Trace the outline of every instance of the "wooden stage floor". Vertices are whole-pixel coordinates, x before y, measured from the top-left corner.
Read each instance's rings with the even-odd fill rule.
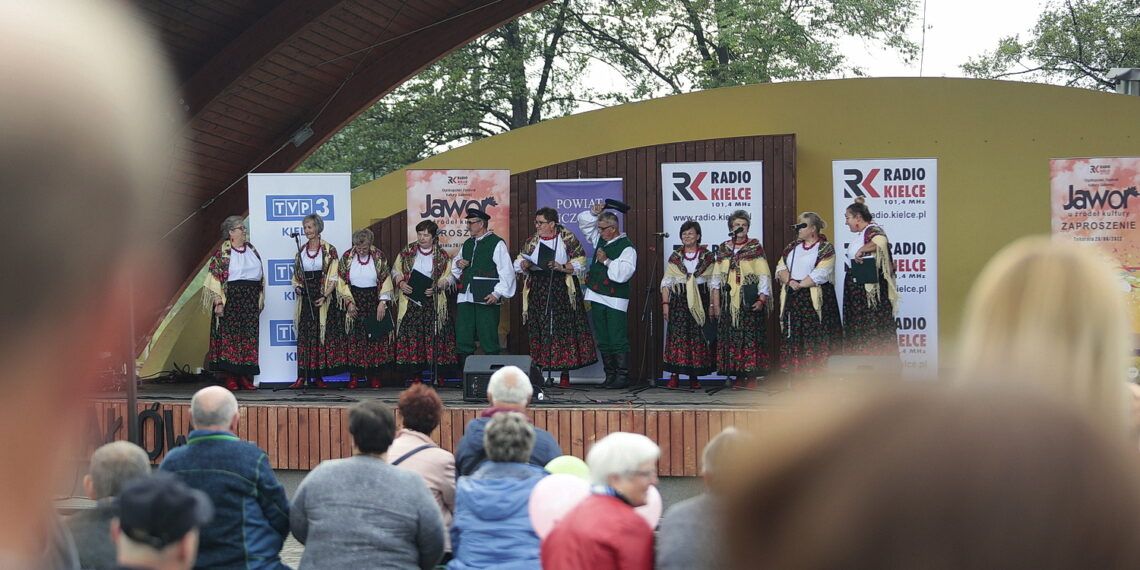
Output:
[[[591,443],[614,431],[643,433],[661,445],[660,476],[699,476],[699,456],[708,439],[730,425],[746,430],[759,429],[766,416],[786,399],[787,380],[770,379],[755,391],[712,390],[722,384],[716,381],[706,382],[706,390],[602,390],[586,384],[568,389],[548,388],[542,401],[536,399],[528,411],[535,425],[552,433],[566,453],[583,458]],[[394,406],[402,388],[377,388],[342,389],[331,383],[328,389],[237,391],[242,414],[238,435],[266,450],[274,469],[311,469],[323,460],[351,455],[351,439],[347,432],[347,409],[353,403],[374,398]],[[145,447],[156,463],[172,448],[182,443],[190,429],[189,400],[193,393],[208,384],[164,384],[144,382],[138,392],[138,413]],[[89,425],[90,443],[86,452],[107,441],[126,438],[125,392],[113,392],[93,397]],[[487,404],[462,401],[463,391],[456,382],[438,390],[445,408],[441,424],[431,437],[445,449],[454,450],[467,422],[479,415]]]

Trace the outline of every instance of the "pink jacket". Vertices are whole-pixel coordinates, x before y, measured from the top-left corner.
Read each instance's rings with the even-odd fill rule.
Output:
[[[433,447],[417,452],[402,462],[397,467],[418,473],[424,480],[439,506],[446,526],[450,528],[455,507],[455,496],[456,484],[454,455],[450,452],[438,447],[428,435],[408,429],[401,429],[389,449],[387,456],[389,462],[394,462],[407,453],[421,446],[429,444]]]

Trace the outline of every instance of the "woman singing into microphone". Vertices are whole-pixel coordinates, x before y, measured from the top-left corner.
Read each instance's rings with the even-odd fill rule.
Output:
[[[690,219],[681,225],[680,232],[682,247],[671,254],[665,268],[664,276],[661,282],[661,292],[664,318],[668,324],[663,356],[664,370],[672,372],[666,387],[677,388],[680,374],[688,375],[690,389],[701,389],[698,377],[714,371],[714,356],[710,344],[705,340],[702,329],[706,319],[704,307],[708,305],[709,294],[707,285],[708,277],[713,267],[714,255],[701,242],[701,225]]]
[[[827,226],[815,212],[804,212],[799,218],[797,239],[785,249],[777,265],[776,276],[782,286],[780,292],[780,323],[784,338],[781,351],[781,368],[788,373],[814,373],[822,370],[828,357],[842,347],[842,328],[837,298],[834,287],[835,248],[821,232]]]
[[[338,277],[339,260],[336,249],[321,237],[324,227],[323,219],[318,214],[309,214],[303,220],[303,230],[308,242],[297,252],[292,281],[297,297],[294,320],[297,325],[297,360],[298,378],[291,388],[303,388],[310,377],[316,387],[325,388],[323,377],[342,373],[344,369],[344,346],[343,313],[338,306],[334,293]],[[330,322],[336,325],[327,326]]]
[[[756,387],[756,376],[768,371],[769,357],[766,347],[766,306],[771,290],[771,273],[759,240],[748,238],[751,216],[744,210],[736,210],[729,216],[728,225],[732,238],[719,246],[712,275],[710,312],[714,318],[719,318],[717,342],[717,370],[723,374],[735,377],[732,389],[743,387],[752,388]]]

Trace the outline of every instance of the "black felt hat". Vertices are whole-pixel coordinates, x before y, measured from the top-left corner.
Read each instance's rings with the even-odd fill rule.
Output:
[[[134,479],[125,484],[117,501],[120,525],[124,534],[134,541],[148,545],[156,549],[161,549],[180,539],[193,528],[202,526],[210,521],[213,515],[213,506],[209,497],[199,490],[191,488],[174,474],[158,472],[153,474]]]
[[[605,199],[605,208],[616,210],[624,214],[628,212],[631,208],[628,204],[614,199]]]
[[[468,208],[466,211],[466,219],[477,218],[486,221],[490,220],[490,215],[479,209],[473,208]]]

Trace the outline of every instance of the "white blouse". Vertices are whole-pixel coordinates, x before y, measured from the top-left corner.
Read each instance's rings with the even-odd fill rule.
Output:
[[[244,251],[231,247],[230,254],[228,281],[261,281],[263,276],[263,271],[261,262],[250,246],[246,244]]]

